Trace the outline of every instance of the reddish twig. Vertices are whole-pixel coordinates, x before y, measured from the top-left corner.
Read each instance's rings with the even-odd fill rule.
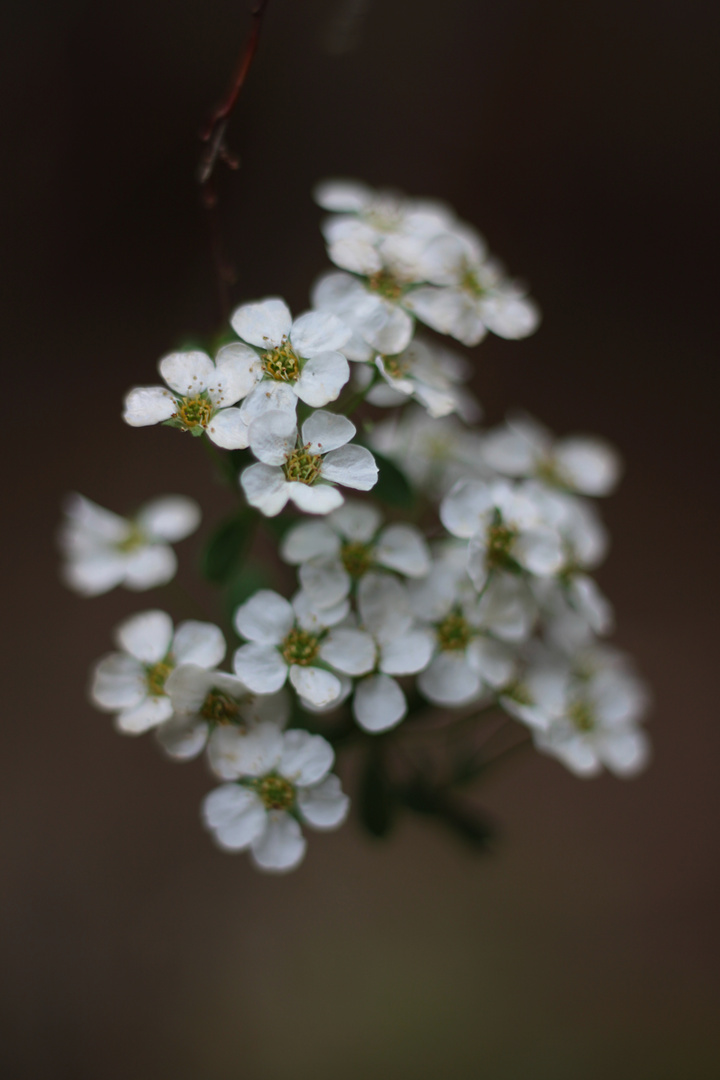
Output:
[[[206,144],[198,166],[197,178],[201,188],[202,202],[208,214],[212,254],[217,279],[222,322],[226,322],[230,312],[229,295],[229,286],[236,282],[235,268],[224,257],[217,201],[217,194],[213,176],[216,165],[220,160],[235,171],[239,166],[239,159],[229,151],[225,137],[229,119],[248,74],[257,49],[262,22],[269,0],[257,0],[251,13],[252,23],[250,32],[242,50],[225,97],[214,110],[200,136],[201,140]]]
[[[213,112],[205,128],[201,131],[200,138],[207,145],[198,168],[198,180],[204,190],[204,195],[209,195],[211,200],[210,205],[214,205],[215,199],[214,191],[207,188],[218,160],[223,160],[231,169],[237,169],[239,164],[238,159],[230,153],[225,140],[227,124],[251,66],[258,44],[262,21],[269,0],[257,0],[251,13],[252,23],[251,30],[239,59],[226,95]]]

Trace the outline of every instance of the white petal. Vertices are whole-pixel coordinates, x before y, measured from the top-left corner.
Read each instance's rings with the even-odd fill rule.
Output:
[[[402,584],[395,578],[389,574],[378,572],[369,572],[363,576],[358,585],[358,606],[363,626],[381,642],[386,642],[403,633],[409,628],[412,620],[407,592]]]
[[[286,872],[293,869],[301,863],[306,850],[306,843],[298,823],[294,818],[282,811],[271,811],[267,816],[267,825],[261,836],[251,844],[251,853],[253,860],[259,868],[269,872]]]
[[[607,768],[617,775],[623,777],[630,777],[636,775],[646,767],[651,755],[650,744],[645,732],[637,728],[624,728],[602,736],[598,740],[598,745],[603,761]]]
[[[297,620],[301,628],[316,633],[321,630],[334,626],[341,622],[347,617],[350,607],[348,599],[344,599],[334,606],[321,609],[313,603],[310,597],[301,590],[295,596],[292,602]]]
[[[603,770],[596,749],[590,740],[584,736],[577,736],[559,743],[541,734],[536,736],[536,744],[538,749],[558,758],[561,762],[577,776],[585,778],[596,776]]]
[[[315,557],[337,556],[340,550],[340,540],[336,533],[327,521],[310,521],[303,522],[289,529],[283,538],[280,548],[281,559],[291,565],[299,565]],[[332,519],[336,516],[342,510],[333,512]]]
[[[237,784],[226,784],[209,793],[203,801],[201,811],[202,820],[206,827],[213,832],[215,841],[224,849],[236,851],[243,850],[262,836],[266,828],[267,818],[264,806],[256,793]]]
[[[291,343],[297,354],[302,357],[313,357],[321,353],[334,353],[342,348],[350,338],[352,331],[339,317],[327,312],[310,311],[299,317],[293,324],[290,334]]]
[[[385,528],[378,539],[374,552],[376,562],[411,577],[422,577],[428,573],[431,564],[430,553],[426,542],[420,531],[411,525],[393,524]]]
[[[245,776],[260,777],[278,768],[283,750],[283,733],[277,725],[266,721],[245,731],[229,725],[221,726],[215,729],[209,741],[207,754],[211,769],[221,779],[230,780]]]
[[[244,305],[235,310],[231,318],[231,323],[238,336],[254,345],[266,349],[278,347],[288,335],[292,324],[291,314],[285,302],[278,298],[269,298],[263,301]]]
[[[289,674],[290,682],[301,697],[305,698],[313,704],[321,706],[328,704],[338,698],[342,690],[342,686],[339,679],[331,673],[322,669],[313,667],[301,667],[297,665],[291,665]]]
[[[125,577],[124,584],[129,590],[142,591],[157,586],[165,584],[173,578],[177,569],[177,559],[171,548],[164,545],[156,545],[140,548],[127,557],[125,569]]]
[[[565,556],[560,538],[557,534],[550,530],[537,529],[524,532],[519,535],[515,543],[513,553],[519,562],[532,573],[542,576],[554,574],[561,569]]]
[[[235,342],[224,346],[219,350],[216,359],[216,375],[212,381],[216,392],[210,391],[210,396],[216,405],[229,406],[248,395],[262,376],[262,361],[256,352],[248,346],[240,342]],[[222,396],[222,401],[217,396],[218,389]]]
[[[234,615],[234,626],[240,636],[257,643],[271,645],[279,644],[291,630],[295,618],[292,606],[287,600],[272,590],[263,589],[258,591],[244,603],[237,608]]]
[[[314,828],[322,830],[336,828],[346,819],[350,805],[350,799],[342,792],[340,782],[337,776],[330,774],[321,783],[309,788],[304,788],[299,791],[297,799],[299,811],[305,822]]]
[[[302,426],[302,441],[311,454],[323,454],[343,446],[355,435],[356,431],[355,425],[347,418],[339,414],[329,412],[325,410],[319,410],[311,414]]]
[[[306,592],[312,603],[321,608],[332,607],[341,602],[350,593],[352,582],[350,576],[344,568],[341,562],[335,558],[322,558],[310,560],[301,566],[298,574],[302,589]]]
[[[404,716],[407,710],[406,699],[398,683],[382,673],[362,680],[357,685],[352,706],[352,711],[359,725],[366,731],[377,732],[388,730],[397,724]]]
[[[516,658],[514,650],[506,644],[483,637],[472,640],[467,649],[467,660],[470,667],[490,685],[496,688],[502,687],[509,683],[514,673],[516,665]]]
[[[64,509],[66,516],[65,529],[61,535],[61,541],[72,540],[77,536],[88,537],[95,540],[113,543],[126,539],[130,531],[130,523],[123,517],[94,503],[80,494],[72,493],[64,500]]]
[[[435,645],[434,636],[430,631],[417,629],[397,637],[386,642],[382,647],[379,667],[382,672],[392,675],[404,675],[417,673],[425,668],[429,664]]]
[[[493,490],[489,484],[474,480],[459,480],[440,504],[440,517],[443,524],[450,533],[462,539],[470,538],[483,529],[491,514],[494,506]]]
[[[375,667],[376,657],[375,644],[370,634],[354,629],[334,628],[320,646],[320,655],[323,660],[342,673],[354,676],[366,674]]]
[[[620,476],[621,464],[619,456],[612,447],[598,439],[575,437],[561,440],[556,446],[554,455],[560,474],[576,490],[589,496],[601,496],[609,494],[615,486]]]
[[[335,757],[333,748],[325,739],[318,735],[313,735],[303,730],[292,730],[285,733],[282,746],[282,754],[278,767],[279,774],[297,785],[302,786],[318,783],[331,770]]]
[[[212,360],[204,352],[198,351],[183,352],[173,353],[163,358],[159,363],[160,374],[171,389],[183,396],[193,397],[205,390],[215,372],[215,367]]]
[[[369,490],[377,483],[378,473],[378,468],[372,453],[364,447],[353,444],[344,446],[327,454],[323,460],[321,468],[321,475],[326,479],[359,490]]]
[[[140,662],[133,657],[120,653],[113,653],[100,660],[95,667],[90,690],[90,697],[95,705],[105,710],[112,711],[123,708],[136,706],[147,697],[148,690],[144,670]]]
[[[174,543],[183,539],[196,530],[201,520],[201,510],[194,500],[184,496],[168,495],[151,500],[142,507],[137,517],[138,524],[149,537]]]
[[[343,180],[327,180],[316,185],[313,194],[314,199],[320,206],[329,211],[352,212],[362,210],[365,205],[371,201],[373,194],[370,188],[360,182]]]
[[[220,629],[213,624],[191,620],[187,620],[179,625],[174,636],[172,651],[176,664],[191,663],[207,669],[215,667],[223,660],[226,650],[224,637]]]
[[[94,557],[74,560],[66,564],[62,569],[63,580],[69,587],[86,596],[95,596],[106,592],[123,582],[125,575],[126,559],[117,553],[101,551]]]
[[[169,652],[173,634],[173,621],[167,613],[157,610],[151,610],[129,618],[119,625],[115,632],[115,638],[120,647],[145,664],[154,664],[162,660]]]
[[[173,708],[170,699],[166,696],[151,696],[135,707],[126,709],[119,713],[115,721],[116,729],[125,734],[141,734],[168,721],[173,714]]]
[[[342,389],[350,379],[349,362],[338,352],[325,352],[316,355],[307,361],[296,384],[296,391],[300,399],[310,406],[317,408],[337,399]]]
[[[266,465],[279,466],[284,464],[288,456],[295,448],[297,437],[297,430],[295,418],[292,414],[278,410],[270,410],[253,421],[249,429],[250,446],[254,455]]]
[[[197,757],[204,749],[207,739],[209,728],[208,724],[194,715],[176,715],[167,722],[162,724],[157,728],[156,737],[163,751],[170,757],[178,761],[186,761]]]
[[[132,389],[125,397],[123,418],[130,426],[137,427],[146,426],[162,422],[170,418],[177,409],[175,398],[164,387],[141,387]]]
[[[244,417],[240,408],[232,407],[219,410],[209,422],[206,432],[209,438],[217,445],[224,449],[245,449],[249,444],[249,431]]]
[[[292,385],[268,379],[261,379],[243,401],[240,407],[241,416],[248,429],[252,422],[271,411],[279,411],[288,413],[295,416],[298,402],[297,396]]]
[[[178,665],[170,674],[165,684],[165,689],[172,701],[174,709],[177,713],[188,714],[198,713],[204,702],[208,693],[212,686],[213,674],[196,664],[187,663]]]
[[[248,504],[258,509],[266,516],[272,517],[281,512],[288,500],[290,492],[289,486],[281,469],[259,463],[245,468],[240,477],[240,482],[246,497]]]
[[[507,339],[520,339],[532,334],[537,328],[540,322],[540,310],[531,300],[509,293],[498,293],[498,294],[480,299],[479,304],[480,315],[486,327],[496,334]]]
[[[481,687],[481,681],[478,675],[470,669],[463,653],[444,652],[437,655],[427,669],[418,675],[418,685],[422,693],[432,702],[445,705],[457,705],[471,700],[478,695]]]
[[[319,514],[327,514],[342,504],[343,496],[337,489],[327,484],[317,483],[311,486],[297,482],[288,484],[289,497],[298,508],[308,513]]]
[[[343,537],[349,540],[364,543],[369,542],[377,531],[382,520],[382,516],[379,510],[372,504],[355,500],[348,500],[345,505],[331,515],[329,522]]]
[[[418,318],[440,333],[449,334],[468,346],[476,345],[482,340],[486,333],[484,324],[477,309],[477,305],[461,290],[449,287],[443,288],[429,286],[413,290],[408,295],[405,302]]]
[[[251,691],[262,694],[273,694],[282,687],[287,677],[288,666],[276,648],[272,646],[250,643],[239,648],[234,654],[233,665],[236,674]]]

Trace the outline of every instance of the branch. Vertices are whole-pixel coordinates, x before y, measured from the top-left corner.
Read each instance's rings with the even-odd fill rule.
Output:
[[[250,33],[240,56],[225,97],[213,112],[206,126],[200,134],[201,140],[207,144],[200,161],[197,175],[206,200],[210,199],[209,206],[214,204],[214,194],[208,186],[218,160],[223,160],[230,168],[237,169],[239,162],[229,151],[225,141],[225,135],[228,121],[250,69],[258,44],[263,17],[269,0],[257,0],[251,14],[252,22]]]

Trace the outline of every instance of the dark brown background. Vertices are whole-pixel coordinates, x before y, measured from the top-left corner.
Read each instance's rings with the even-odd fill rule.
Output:
[[[372,843],[353,828],[312,840],[306,864],[293,877],[274,879],[214,850],[198,824],[197,804],[211,782],[200,765],[173,769],[147,740],[120,739],[84,699],[86,673],[121,616],[166,600],[119,591],[88,603],[60,589],[52,541],[62,493],[73,488],[121,511],[163,490],[191,491],[211,517],[228,505],[195,443],[164,430],[132,431],[119,421],[120,397],[131,384],[152,382],[158,356],[215,326],[215,289],[193,175],[198,125],[223,89],[248,23],[246,4],[235,0],[5,0],[2,39],[5,411],[6,662],[0,829],[3,850],[2,1075],[15,1078],[265,1080],[377,1076],[506,1080],[712,1080],[720,1074],[714,1019],[718,1014],[718,481],[715,326],[717,317],[716,5],[700,0],[502,0],[374,0],[353,52],[333,55],[323,44],[342,0],[271,0],[258,59],[230,130],[244,169],[223,181],[223,215],[240,276],[237,300],[281,292],[300,311],[313,275],[326,265],[310,186],[324,175],[347,175],[446,199],[485,232],[494,251],[529,280],[546,316],[539,334],[524,343],[490,340],[477,349],[477,388],[491,420],[520,403],[560,431],[600,431],[618,443],[629,465],[621,490],[606,508],[615,547],[600,579],[618,607],[620,645],[632,651],[654,690],[654,765],[636,782],[574,780],[553,762],[533,754],[489,784],[483,798],[506,825],[499,853],[482,861],[424,823],[406,820],[388,844]],[[198,543],[181,546],[188,581]]]

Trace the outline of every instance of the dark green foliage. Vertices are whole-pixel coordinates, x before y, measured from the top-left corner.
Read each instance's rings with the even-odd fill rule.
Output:
[[[400,509],[408,509],[413,507],[415,502],[415,493],[409,481],[403,472],[390,460],[373,449],[372,452],[379,469],[379,475],[377,483],[372,490],[372,497],[393,507]]]
[[[215,584],[222,585],[226,584],[237,575],[248,553],[253,537],[258,515],[254,509],[246,506],[230,518],[224,520],[213,533],[205,549],[202,559],[202,567],[205,577]]]

